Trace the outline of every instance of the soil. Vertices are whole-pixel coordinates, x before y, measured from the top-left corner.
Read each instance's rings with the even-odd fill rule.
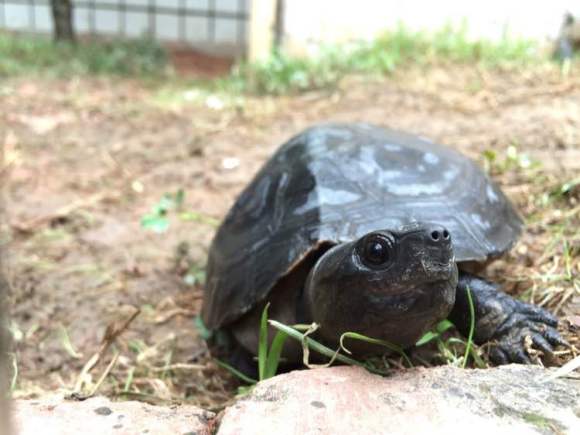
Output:
[[[199,283],[185,283],[184,272],[191,267],[202,272],[215,226],[207,219],[186,222],[172,215],[169,231],[159,234],[143,228],[139,220],[166,194],[183,189],[186,193],[183,209],[221,220],[237,195],[277,146],[309,125],[325,121],[365,121],[421,134],[455,147],[485,165],[484,153],[493,150],[498,156],[490,171],[531,225],[514,251],[487,269],[487,273],[506,285],[506,290],[543,305],[574,322],[580,312],[579,261],[580,251],[578,185],[553,198],[550,194],[578,177],[580,166],[580,80],[577,75],[562,77],[556,67],[494,71],[458,66],[441,66],[426,70],[416,67],[387,78],[354,77],[343,81],[338,89],[285,97],[187,98],[195,92],[183,84],[162,83],[154,86],[126,78],[57,80],[34,78],[8,80],[0,85],[0,139],[4,146],[10,180],[5,190],[6,218],[3,235],[8,238],[8,276],[12,289],[12,325],[18,374],[15,395],[29,396],[56,389],[72,390],[79,378],[92,387],[118,352],[116,363],[100,387],[103,393],[155,400],[184,399],[209,408],[232,398],[232,379],[212,361],[193,323],[201,305],[202,289]],[[140,313],[86,376],[81,376],[81,369],[99,348],[108,325],[124,320],[137,308]],[[540,161],[541,166],[528,168],[526,157]]]
[[[220,76],[225,76],[228,74],[235,62],[231,57],[218,57],[196,50],[189,48],[182,48],[177,46],[169,48],[169,54],[170,62],[175,72],[181,77],[204,78],[214,78]]]

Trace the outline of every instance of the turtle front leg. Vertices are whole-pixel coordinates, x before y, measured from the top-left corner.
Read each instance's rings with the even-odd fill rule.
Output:
[[[491,360],[497,365],[512,363],[530,364],[531,360],[525,349],[525,338],[529,336],[534,346],[545,353],[552,354],[554,345],[568,345],[557,331],[557,318],[543,308],[517,300],[499,290],[499,286],[473,275],[464,272],[460,272],[456,296],[456,301],[449,318],[463,335],[468,336],[470,325],[470,312],[467,291],[469,287],[474,307],[475,320],[474,339],[475,344],[482,344],[488,342],[495,342],[490,354]]]

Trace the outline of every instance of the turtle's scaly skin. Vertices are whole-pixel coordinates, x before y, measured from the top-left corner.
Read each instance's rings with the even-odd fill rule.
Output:
[[[210,329],[220,328],[235,321],[265,299],[277,282],[318,245],[332,245],[354,240],[371,231],[384,228],[396,229],[413,222],[435,222],[446,227],[452,235],[456,262],[484,261],[509,249],[521,233],[522,221],[501,191],[472,161],[459,153],[422,138],[365,124],[330,124],[309,129],[284,144],[259,172],[237,200],[219,229],[211,247],[208,263],[208,279],[204,295],[203,320]]]

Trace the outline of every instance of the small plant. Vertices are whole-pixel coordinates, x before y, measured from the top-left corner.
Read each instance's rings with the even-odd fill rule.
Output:
[[[416,342],[415,346],[421,346],[425,345],[433,340],[441,338],[444,332],[455,326],[447,319],[438,323],[435,327],[435,329],[426,333]]]
[[[218,225],[219,221],[211,217],[195,211],[184,211],[183,206],[185,198],[185,193],[183,189],[178,189],[174,194],[165,193],[157,204],[152,208],[151,212],[144,215],[141,219],[141,226],[146,229],[159,233],[164,233],[170,228],[170,212],[175,211],[179,220],[186,222],[200,222],[214,227]]]
[[[276,375],[281,357],[283,346],[288,336],[285,332],[279,330],[276,334],[269,349],[268,348],[268,314],[269,302],[263,310],[261,318],[258,355],[259,380],[262,380],[270,378]]]
[[[484,169],[487,173],[500,174],[513,170],[528,170],[540,168],[541,166],[540,162],[532,159],[527,153],[521,152],[515,144],[508,146],[508,147],[503,155],[492,149],[485,150],[482,154],[484,161]]]
[[[559,184],[551,189],[549,196],[554,199],[565,199],[572,200],[575,198],[580,198],[580,176],[570,180]]]
[[[183,190],[179,189],[175,194],[164,194],[160,201],[154,206],[151,212],[143,216],[141,220],[141,225],[143,228],[151,230],[158,233],[162,233],[167,231],[170,225],[168,217],[168,212],[175,209],[178,210],[182,208],[185,194]]]
[[[269,348],[268,345],[269,341],[268,324],[268,315],[269,303],[267,303],[262,312],[260,324],[258,354],[258,380],[250,378],[230,365],[222,361],[217,361],[218,364],[229,371],[234,375],[243,381],[251,385],[263,380],[268,379],[276,375],[281,358],[283,347],[285,342],[288,337],[287,333],[281,330],[278,330]],[[241,393],[247,392],[247,389],[242,388]],[[204,335],[209,338],[208,332]]]
[[[218,221],[215,219],[198,212],[192,211],[183,211],[185,197],[185,193],[183,189],[178,189],[174,194],[165,193],[156,205],[153,206],[150,212],[142,216],[141,221],[141,227],[145,229],[159,234],[165,233],[169,230],[171,223],[171,218],[173,213],[180,221],[187,222],[197,222],[209,225],[213,227],[217,226]],[[175,272],[183,277],[184,283],[190,286],[204,283],[206,276],[205,267],[190,255],[190,244],[186,241],[182,241],[175,247],[174,268]]]
[[[436,342],[438,351],[442,358],[449,363],[457,365],[460,364],[464,369],[467,365],[468,357],[471,355],[477,367],[486,367],[486,365],[479,355],[473,344],[473,338],[475,327],[475,313],[473,301],[470,288],[468,286],[467,292],[470,321],[470,326],[467,341],[461,339],[453,336],[446,339],[442,335],[454,326],[448,319],[444,320],[438,323],[433,331],[429,331],[420,338],[415,345],[418,347],[424,346],[432,341]],[[459,345],[463,352],[463,356],[459,355],[455,345]]]

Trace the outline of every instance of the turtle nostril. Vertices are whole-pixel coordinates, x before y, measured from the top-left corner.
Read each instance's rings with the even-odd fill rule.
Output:
[[[448,240],[450,236],[448,231],[446,230],[444,230],[443,233],[443,238],[444,240]]]
[[[437,230],[433,231],[432,230],[431,237],[434,241],[438,241],[440,237],[440,235],[439,231],[435,231]]]

